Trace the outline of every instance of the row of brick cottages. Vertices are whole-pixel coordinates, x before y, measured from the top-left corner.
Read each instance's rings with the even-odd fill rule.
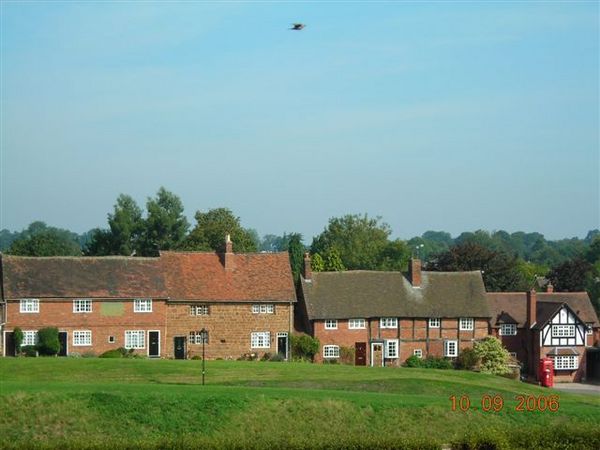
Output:
[[[411,261],[408,276],[394,272],[351,271],[335,273],[311,273],[308,257],[299,288],[300,300],[298,306],[287,253],[235,254],[229,241],[225,253],[181,252],[162,252],[158,258],[102,257],[62,257],[40,258],[3,256],[0,266],[2,270],[2,355],[13,355],[15,351],[12,331],[19,326],[25,333],[25,345],[35,343],[37,329],[48,326],[58,326],[62,355],[77,353],[99,353],[119,347],[131,348],[150,357],[188,358],[201,353],[203,339],[207,358],[231,359],[250,353],[279,353],[286,359],[289,354],[289,336],[293,330],[295,308],[298,327],[318,338],[322,344],[317,360],[340,358],[341,347],[354,348],[356,365],[397,365],[413,354],[422,357],[429,355],[456,357],[460,351],[489,334],[498,335],[512,353],[533,369],[540,356],[554,357],[558,379],[580,379],[586,377],[586,354],[600,338],[599,323],[586,293],[486,293],[480,272],[443,273],[422,271],[418,260]]]

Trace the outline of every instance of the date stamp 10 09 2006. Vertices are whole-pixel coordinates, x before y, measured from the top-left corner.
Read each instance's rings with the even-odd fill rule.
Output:
[[[452,411],[461,411],[463,412],[480,409],[485,412],[501,412],[506,406],[503,396],[499,394],[492,395],[484,394],[480,400],[480,408],[473,404],[469,396],[465,395],[458,396],[454,395],[449,397]],[[512,405],[515,411],[522,412],[532,412],[536,411],[543,412],[557,412],[559,408],[559,395],[541,395],[537,396],[529,395],[516,395],[514,398],[516,404]]]

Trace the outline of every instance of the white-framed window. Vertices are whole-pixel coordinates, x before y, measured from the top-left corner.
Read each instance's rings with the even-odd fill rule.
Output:
[[[458,355],[458,342],[455,340],[446,340],[444,343],[444,356],[447,357],[457,357]]]
[[[134,312],[139,313],[143,313],[152,312],[152,300],[150,299],[135,299],[134,302]]]
[[[579,360],[578,356],[572,355],[574,356],[554,356],[554,368],[557,370],[573,370],[578,369],[579,365]]]
[[[125,333],[125,343],[124,347],[127,349],[145,349],[145,330],[126,330]]]
[[[274,314],[275,310],[275,308],[274,304],[253,304],[252,307],[252,313],[255,314]]]
[[[73,312],[76,313],[87,313],[92,312],[92,300],[90,299],[77,299],[73,300]]]
[[[381,318],[380,321],[380,328],[396,328],[398,327],[398,323],[397,318],[391,318],[387,317],[389,318]]]
[[[189,343],[192,344],[203,344],[201,343],[208,344],[209,342],[209,335],[208,331],[205,330],[205,332],[199,331],[191,331],[189,334]]]
[[[575,335],[575,325],[552,325],[552,336],[553,338],[562,337],[574,337]]]
[[[209,315],[209,306],[207,305],[191,305],[190,308],[190,315],[195,316],[205,315]]]
[[[270,332],[251,332],[251,348],[270,348]]]
[[[513,336],[517,334],[517,329],[516,324],[512,323],[509,323],[505,324],[501,324],[499,331],[499,335],[502,336]]]
[[[474,319],[472,318],[460,318],[459,321],[459,330],[462,331],[469,331],[474,329]]]
[[[115,336],[109,336],[108,339],[108,343],[115,343],[116,341]]]
[[[429,322],[428,324],[429,328],[440,328],[441,326],[441,319],[439,318],[429,318]]]
[[[390,340],[386,340],[385,343],[385,358],[398,358],[398,340],[396,339],[392,339]]]
[[[20,312],[23,313],[39,313],[39,299],[21,299],[20,302]]]
[[[24,330],[23,333],[23,340],[21,346],[27,346],[36,345],[38,341],[38,334],[37,330]]]
[[[351,329],[362,329],[366,328],[365,323],[365,319],[349,319],[348,324],[348,328]]]
[[[339,358],[339,350],[340,350],[338,345],[327,345],[323,346],[323,357],[326,358]]]
[[[419,357],[417,358],[422,358],[423,352],[422,354],[422,349],[414,349],[413,351],[413,355]]]
[[[73,332],[73,346],[92,346],[92,332],[89,330],[78,330]]]
[[[329,320],[325,320],[325,329],[337,329],[338,327],[338,323],[337,319],[327,319]]]
[[[587,323],[586,326],[586,335],[593,335],[593,324],[591,323]]]

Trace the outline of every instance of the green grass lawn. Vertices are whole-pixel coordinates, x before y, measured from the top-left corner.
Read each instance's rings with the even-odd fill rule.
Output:
[[[600,398],[553,391],[499,377],[469,372],[399,368],[375,368],[295,363],[211,361],[207,363],[206,386],[201,385],[201,362],[134,359],[4,358],[0,360],[0,447],[109,448],[316,448],[440,448],[445,443],[457,448],[600,448]],[[559,411],[516,411],[518,395],[546,396],[559,394]],[[502,396],[505,405],[500,412],[484,412],[480,401],[485,394]],[[475,409],[452,411],[451,395],[467,395]]]

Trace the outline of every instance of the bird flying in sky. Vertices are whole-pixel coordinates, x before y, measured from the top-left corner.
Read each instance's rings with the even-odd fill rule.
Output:
[[[291,28],[289,28],[290,30],[299,31],[303,29],[307,25],[300,23],[294,23]]]

